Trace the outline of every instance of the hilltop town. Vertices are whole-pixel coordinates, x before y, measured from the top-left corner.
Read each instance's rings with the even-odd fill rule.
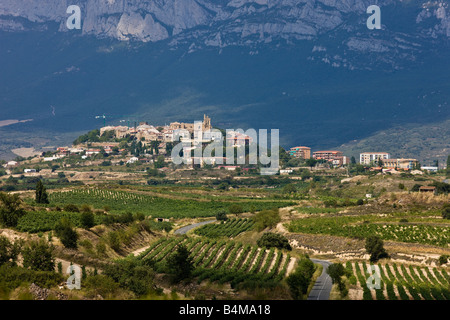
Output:
[[[236,149],[243,148],[247,151],[254,138],[242,131],[228,131],[213,128],[210,118],[205,114],[202,122],[187,123],[173,122],[168,125],[154,126],[146,122],[136,123],[132,126],[104,126],[98,130],[94,130],[77,138],[72,146],[58,147],[53,151],[44,152],[40,155],[26,159],[19,157],[15,160],[1,163],[4,168],[3,175],[18,174],[31,174],[36,173],[47,167],[58,165],[62,168],[69,168],[77,166],[94,166],[107,167],[137,165],[135,164],[157,165],[158,169],[164,171],[184,168],[189,169],[196,167],[212,166],[216,168],[229,170],[258,171],[259,166],[247,163],[236,165],[234,159],[227,159],[226,154],[219,155],[198,157],[195,153],[195,149],[203,149],[209,144],[223,137],[226,143]],[[299,167],[344,169],[358,164],[364,168],[359,170],[396,174],[406,172],[418,175],[427,172],[436,173],[440,170],[446,170],[446,166],[421,166],[418,160],[414,159],[394,158],[387,152],[361,152],[358,161],[353,157],[349,157],[337,150],[319,150],[313,151],[307,146],[298,146],[285,150],[280,147],[280,156],[282,160],[276,172],[282,175],[291,174]],[[193,142],[182,148],[184,165],[174,166],[171,152],[176,144],[183,142]]]

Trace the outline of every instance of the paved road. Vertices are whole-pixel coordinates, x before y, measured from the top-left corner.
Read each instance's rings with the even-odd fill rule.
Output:
[[[308,300],[329,300],[329,298],[332,286],[332,280],[326,272],[327,267],[333,263],[323,260],[311,259],[314,263],[318,263],[322,265],[323,269],[322,273],[316,281],[308,297]]]
[[[176,230],[174,233],[174,234],[178,235],[185,234],[190,230],[192,229],[203,225],[212,223],[218,221],[214,219],[215,220],[211,220],[198,223],[186,226]]]

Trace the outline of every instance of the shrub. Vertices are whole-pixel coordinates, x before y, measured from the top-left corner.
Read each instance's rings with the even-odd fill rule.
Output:
[[[443,208],[442,213],[442,217],[445,219],[450,219],[450,205],[445,205]]]
[[[106,252],[106,245],[102,242],[100,242],[96,244],[96,247],[97,255],[102,256],[104,256]]]
[[[292,248],[289,243],[288,239],[282,235],[274,233],[264,233],[261,237],[257,242],[257,245],[260,247],[272,248],[273,247],[280,249],[292,250]]]
[[[370,236],[366,238],[365,246],[366,250],[370,255],[370,260],[371,262],[375,262],[379,260],[380,259],[389,257],[387,253],[384,248],[384,244],[380,237],[376,236]]]
[[[283,193],[286,194],[296,193],[297,191],[297,190],[296,186],[292,184],[290,184],[286,185],[283,189]]]
[[[439,265],[442,265],[447,263],[448,261],[449,255],[441,255],[439,258]]]
[[[16,259],[20,252],[20,245],[18,242],[14,243],[14,244],[9,241],[9,239],[3,236],[0,236],[0,266],[6,263],[10,263],[15,264]]]
[[[81,214],[80,221],[83,228],[88,229],[94,226],[95,224],[93,211],[87,211],[83,210]]]
[[[22,202],[18,195],[9,195],[0,191],[0,221],[4,226],[9,227],[13,227],[17,226],[19,218],[25,215],[25,211],[21,206]]]
[[[224,221],[228,220],[227,213],[223,210],[219,211],[216,215],[216,220],[220,221]]]
[[[194,268],[193,263],[193,259],[189,255],[190,253],[184,245],[180,245],[177,249],[176,253],[170,256],[167,260],[167,265],[170,272],[173,276],[173,283],[177,283],[181,281],[190,277]]]
[[[356,205],[360,206],[364,204],[364,203],[363,199],[358,199],[356,203]]]
[[[145,216],[144,214],[139,212],[140,213],[136,213],[134,217],[134,219],[138,221],[142,221],[145,220]]]
[[[117,232],[116,232],[113,231],[108,234],[108,239],[110,247],[115,251],[118,251],[120,248],[120,240],[118,235]]]
[[[231,214],[235,214],[237,215],[244,212],[244,210],[242,206],[238,204],[234,204],[229,207],[229,211]]]
[[[80,212],[79,208],[75,205],[73,204],[68,204],[64,206],[63,210],[67,212]]]
[[[59,221],[55,227],[55,232],[57,236],[61,241],[66,248],[69,248],[76,249],[77,247],[78,234],[77,233],[70,222],[67,218],[64,218]]]
[[[290,290],[292,298],[298,300],[302,300],[307,292],[310,283],[315,270],[313,262],[309,259],[305,258],[300,260],[296,269],[295,272],[288,276],[286,280]]]
[[[121,287],[131,291],[138,296],[147,295],[153,288],[154,271],[148,266],[138,261],[130,259],[124,259],[108,265],[104,268],[103,274],[111,278]]]
[[[54,258],[53,253],[54,248],[46,242],[42,240],[38,241],[33,241],[26,247],[22,251],[23,260],[23,264],[24,268],[29,268],[36,271],[54,271],[55,267],[55,262]]]
[[[115,282],[112,278],[104,275],[100,275],[96,274],[98,275],[88,276],[87,279],[83,283],[89,294],[95,297],[96,296],[100,295],[105,298],[111,298],[116,292],[119,288],[119,284]]]
[[[4,265],[0,267],[0,279],[2,289],[12,290],[24,284],[29,284],[34,283],[41,287],[48,288],[56,286],[64,280],[62,275],[57,273],[53,271],[38,271],[30,270],[25,268],[14,266]]]
[[[275,227],[281,220],[280,215],[279,217],[278,209],[273,209],[271,210],[264,210],[256,214],[254,218],[255,222],[255,226],[258,231],[261,231],[268,227],[271,228]]]

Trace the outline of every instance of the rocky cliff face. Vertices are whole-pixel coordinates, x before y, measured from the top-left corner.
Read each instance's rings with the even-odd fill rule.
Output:
[[[152,42],[172,38],[174,44],[187,39],[196,43],[208,46],[224,46],[233,44],[248,45],[257,42],[267,43],[279,38],[287,40],[312,39],[336,29],[353,30],[367,19],[366,8],[373,3],[382,7],[394,4],[397,0],[218,0],[78,0],[74,1],[62,0],[1,0],[0,5],[0,28],[4,30],[25,30],[29,28],[43,28],[46,23],[55,22],[60,24],[60,31],[66,31],[65,22],[68,16],[66,10],[68,6],[74,4],[79,5],[82,11],[82,33],[101,37]],[[422,33],[436,37],[440,35],[450,36],[450,15],[447,1],[440,0],[426,2],[422,0],[416,5],[420,10],[416,20],[416,26],[412,26],[411,33],[419,28]],[[379,50],[379,45],[375,45],[375,51]],[[353,39],[351,46],[355,48]]]

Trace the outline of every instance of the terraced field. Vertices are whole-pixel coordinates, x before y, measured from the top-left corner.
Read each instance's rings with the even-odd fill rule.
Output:
[[[277,208],[292,205],[292,202],[257,200],[250,200],[235,202],[221,200],[220,198],[214,201],[204,201],[189,199],[185,199],[181,200],[122,191],[94,188],[82,188],[69,191],[51,193],[49,199],[52,205],[63,206],[69,204],[81,205],[86,204],[90,205],[97,209],[101,209],[108,206],[113,213],[133,212],[132,213],[140,212],[147,215],[156,216],[164,218],[205,217],[211,217],[221,210],[228,210],[232,204],[237,203],[242,206],[243,211],[258,211],[266,209]]]
[[[221,283],[230,282],[234,286],[245,281],[274,282],[279,282],[286,276],[291,266],[295,263],[296,259],[291,257],[289,253],[275,249],[266,250],[256,246],[246,245],[233,241],[218,241],[213,239],[201,238],[169,237],[171,238],[162,238],[152,244],[147,250],[136,258],[154,263],[156,270],[164,267],[164,262],[170,255],[174,253],[177,246],[181,244],[185,245],[189,251],[194,263],[195,269],[194,274],[200,282],[207,279]]]
[[[252,219],[238,219],[234,218],[221,223],[215,224],[209,224],[195,230],[194,233],[198,235],[203,236],[210,238],[225,237],[232,238],[244,232],[252,229],[254,222]]]
[[[374,216],[337,216],[333,217],[310,217],[293,221],[288,226],[289,231],[293,232],[315,234],[325,234],[356,238],[365,238],[371,235],[377,235],[383,239],[411,243],[417,243],[428,244],[443,247],[448,247],[450,242],[450,226],[443,224],[436,225],[436,223],[419,223],[413,222],[405,224],[401,224],[398,218],[381,218]],[[442,220],[435,222],[441,222]]]
[[[394,263],[390,264],[376,264],[379,271],[380,280],[380,289],[368,289],[366,282],[371,275],[367,271],[368,264],[364,262],[352,262],[348,261],[345,266],[348,271],[352,276],[349,278],[351,286],[363,291],[363,300],[450,300],[450,278],[448,269],[442,268],[407,265]]]

